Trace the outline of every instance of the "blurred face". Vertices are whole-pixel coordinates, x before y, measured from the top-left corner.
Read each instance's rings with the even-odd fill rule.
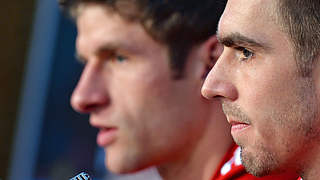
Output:
[[[117,14],[100,5],[92,4],[87,4],[82,10],[77,20],[78,34],[76,45],[79,57],[86,63],[80,80],[73,94],[71,102],[74,109],[84,113],[90,113],[90,124],[100,130],[97,137],[97,144],[105,148],[106,156],[106,166],[112,171],[118,173],[133,172],[151,165],[156,165],[178,159],[185,155],[201,136],[206,125],[210,108],[200,93],[202,75],[200,71],[198,61],[188,61],[185,71],[185,77],[181,80],[174,80],[169,65],[168,55],[166,46],[154,41],[144,30],[140,24],[126,21]],[[191,53],[188,59],[195,59],[199,58],[197,53]]]
[[[287,170],[296,170],[302,164],[301,159],[308,159],[314,145],[314,139],[319,135],[318,104],[315,85],[319,75],[315,70],[313,77],[300,77],[293,55],[294,51],[287,34],[283,33],[275,23],[275,15],[271,1],[257,0],[229,0],[225,11],[220,22],[218,32],[219,39],[224,45],[224,51],[208,76],[202,89],[202,94],[208,98],[218,97],[222,101],[223,109],[232,128],[231,132],[234,139],[242,148],[242,161],[247,170],[254,175],[261,176],[271,173],[280,172]]]

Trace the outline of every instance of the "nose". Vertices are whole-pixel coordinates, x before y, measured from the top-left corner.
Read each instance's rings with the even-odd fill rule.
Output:
[[[104,106],[106,106],[110,103],[110,99],[108,95],[107,88],[107,83],[106,79],[103,75],[103,71],[102,67],[95,63],[87,62],[87,63],[83,71],[80,79],[72,95],[71,100],[71,104],[73,109],[81,113],[90,113]]]
[[[225,61],[221,55],[220,57],[214,66],[210,71],[206,78],[201,90],[202,95],[206,98],[209,99],[221,99],[221,98],[230,100],[231,101],[235,101],[238,97],[238,92],[232,80],[232,71],[228,71],[228,65],[222,61]]]

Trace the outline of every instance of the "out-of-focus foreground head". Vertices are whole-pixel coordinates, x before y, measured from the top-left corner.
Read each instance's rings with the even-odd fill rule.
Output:
[[[209,67],[213,64],[221,53],[222,47],[217,40],[215,34],[219,18],[223,11],[225,2],[217,0],[205,0],[200,3],[195,0],[99,0],[81,0],[77,1],[63,1],[62,5],[66,7],[75,19],[78,30],[76,44],[77,54],[80,60],[84,62],[85,66],[78,84],[72,96],[71,103],[74,109],[81,113],[90,113],[90,124],[100,129],[97,138],[98,145],[104,147],[106,152],[106,166],[114,173],[131,173],[155,165],[164,179],[196,179],[200,176],[209,180],[225,153],[232,143],[227,124],[219,103],[208,102],[200,95],[200,90]]]
[[[209,74],[202,89],[202,94],[209,99],[216,98],[222,101],[223,109],[232,128],[231,132],[234,139],[241,147],[241,153],[243,164],[250,173],[258,176],[289,171],[298,173],[305,179],[318,179],[320,170],[320,119],[319,115],[320,75],[319,55],[320,49],[320,1],[306,0],[272,0],[268,1],[260,0],[253,1],[249,0],[229,0],[218,27],[218,39],[224,46],[224,51]]]

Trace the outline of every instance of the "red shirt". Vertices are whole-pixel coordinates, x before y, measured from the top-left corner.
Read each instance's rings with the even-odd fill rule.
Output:
[[[259,178],[247,173],[241,163],[240,152],[240,147],[234,144],[229,150],[218,167],[218,168],[213,177],[212,180],[274,180],[278,179],[279,180],[279,178],[271,176],[267,176],[265,177]],[[290,178],[281,177],[281,179],[285,178],[285,179],[289,180]],[[298,180],[302,180],[300,177]]]

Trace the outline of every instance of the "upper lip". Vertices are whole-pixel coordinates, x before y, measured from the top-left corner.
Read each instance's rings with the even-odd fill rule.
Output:
[[[249,125],[249,123],[237,120],[234,118],[227,116],[227,120],[229,124],[234,125],[241,124],[245,124]]]
[[[116,126],[109,124],[103,124],[95,121],[90,118],[90,125],[96,128],[101,129],[109,129],[118,128]]]

